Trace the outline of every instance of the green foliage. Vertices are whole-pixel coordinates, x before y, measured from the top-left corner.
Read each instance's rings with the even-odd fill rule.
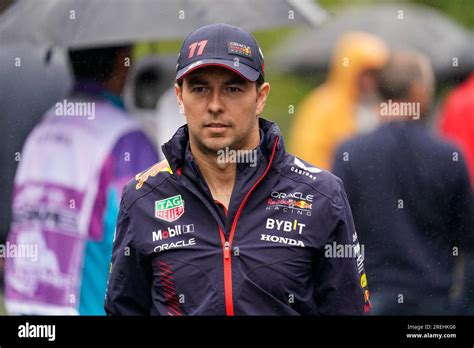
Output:
[[[450,17],[455,21],[470,29],[474,29],[474,2],[470,0],[412,0],[411,2],[417,3],[433,7],[441,11],[445,14]]]
[[[474,29],[474,1],[470,0],[414,0],[390,1],[384,0],[380,1],[374,0],[359,0],[355,1],[351,0],[315,0],[318,4],[330,12],[337,11],[346,7],[370,5],[383,2],[392,3],[415,3],[425,5],[439,10],[457,22],[468,28]]]

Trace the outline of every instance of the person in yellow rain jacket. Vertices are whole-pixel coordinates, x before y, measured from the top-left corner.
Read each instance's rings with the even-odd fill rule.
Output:
[[[382,40],[370,34],[363,32],[348,32],[339,39],[336,45],[330,65],[327,81],[308,95],[298,108],[291,132],[289,144],[291,149],[296,155],[317,166],[326,169],[330,169],[334,153],[339,143],[357,133],[371,131],[379,122],[374,108],[380,104],[376,90],[376,71],[380,69],[387,60],[389,55],[388,48]]]

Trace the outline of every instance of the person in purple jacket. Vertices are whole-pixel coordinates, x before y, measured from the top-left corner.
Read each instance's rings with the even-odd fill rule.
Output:
[[[187,121],[162,148],[167,159],[137,175],[124,189],[118,219],[105,305],[106,312],[110,315],[356,315],[370,312],[370,302],[363,262],[363,246],[359,243],[341,180],[326,171],[318,169],[286,152],[278,125],[260,117],[271,87],[264,79],[264,64],[263,55],[254,37],[243,29],[225,24],[216,24],[196,29],[184,40],[178,60],[176,80],[176,96]]]
[[[127,114],[120,97],[129,68],[130,50],[127,46],[70,51],[71,62],[77,82],[73,93],[53,106],[29,135],[21,154],[21,160],[15,177],[13,199],[13,220],[8,238],[8,244],[24,250],[23,257],[8,258],[6,264],[6,306],[9,313],[25,315],[72,315],[76,314],[97,315],[104,314],[103,303],[106,288],[113,237],[120,199],[124,184],[130,180],[136,172],[146,168],[158,160],[156,150],[140,128],[137,122]]]

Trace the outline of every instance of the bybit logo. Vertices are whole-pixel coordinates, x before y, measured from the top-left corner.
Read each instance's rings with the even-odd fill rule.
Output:
[[[296,231],[301,235],[303,231],[303,230],[306,225],[298,222],[298,220],[291,221],[274,219],[270,218],[267,218],[266,225],[266,229],[270,230],[274,230],[275,229],[279,231],[289,232]]]

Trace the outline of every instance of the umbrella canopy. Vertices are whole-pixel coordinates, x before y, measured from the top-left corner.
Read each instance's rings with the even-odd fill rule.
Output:
[[[222,0],[218,1],[202,0],[93,0],[86,1],[73,0],[19,0],[6,10],[0,18],[0,44],[39,44],[52,46],[56,45],[72,48],[86,48],[137,41],[180,38],[186,35],[195,28],[208,24],[222,22],[242,27],[250,31],[267,28],[295,24],[318,24],[326,18],[326,13],[311,0]]]
[[[296,37],[290,38],[276,49],[274,67],[282,71],[298,71],[304,73],[311,71],[327,69],[335,42],[345,31],[363,31],[375,34],[386,41],[391,49],[416,49],[430,57],[435,71],[438,77],[445,77],[460,74],[464,74],[474,68],[474,51],[473,36],[440,12],[429,7],[404,3],[398,4],[380,4],[359,9],[349,9],[320,28],[301,33]]]

